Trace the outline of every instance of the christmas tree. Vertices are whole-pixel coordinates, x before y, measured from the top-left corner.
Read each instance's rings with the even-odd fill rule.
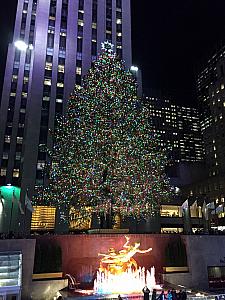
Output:
[[[89,211],[99,214],[118,213],[123,216],[144,217],[154,214],[161,200],[167,200],[171,194],[171,188],[165,175],[164,171],[167,161],[165,152],[160,149],[156,139],[149,126],[147,109],[143,107],[137,96],[137,86],[133,75],[125,69],[123,62],[116,57],[112,50],[112,44],[105,42],[102,52],[84,79],[81,87],[76,87],[68,102],[68,107],[66,116],[60,119],[54,133],[54,145],[51,155],[52,159],[51,163],[49,184],[36,199],[37,203],[41,199],[51,205],[60,206],[65,204],[69,205],[75,205],[84,216]]]

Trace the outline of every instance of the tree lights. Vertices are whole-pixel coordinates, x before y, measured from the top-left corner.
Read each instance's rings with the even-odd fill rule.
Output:
[[[165,153],[160,150],[154,136],[149,127],[146,110],[141,104],[137,97],[137,86],[131,73],[126,71],[123,62],[118,60],[107,43],[100,56],[94,63],[84,80],[81,89],[76,87],[68,102],[68,108],[66,116],[58,121],[54,134],[55,143],[52,152],[52,161],[50,169],[50,179],[49,186],[39,193],[36,199],[37,203],[43,198],[45,203],[58,206],[65,205],[74,205],[85,215],[88,207],[98,214],[118,213],[123,216],[144,217],[154,214],[156,208],[161,200],[166,200],[172,192],[164,172],[166,158]]]

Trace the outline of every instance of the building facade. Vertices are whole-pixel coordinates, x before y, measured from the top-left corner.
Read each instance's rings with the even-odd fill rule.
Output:
[[[198,100],[201,107],[201,129],[203,138],[207,178],[194,186],[192,190],[193,194],[203,194],[207,195],[209,199],[215,203],[215,208],[219,216],[224,217],[225,178],[225,99],[225,47],[222,47],[206,62],[203,69],[199,73],[197,77],[197,88]]]
[[[168,148],[168,157],[170,158],[171,164],[185,162],[201,162],[203,159],[203,148],[200,127],[199,113],[197,109],[180,106],[173,104],[170,100],[151,97],[145,97],[145,104],[149,111],[149,121],[153,130],[157,134],[161,146]]]
[[[82,76],[88,71],[101,48],[101,43],[107,40],[113,43],[115,52],[124,60],[127,68],[131,67],[131,27],[130,0],[18,0],[13,40],[9,45],[0,111],[0,185],[11,183],[22,188],[22,199],[27,188],[31,197],[35,185],[44,184],[43,170],[48,158],[46,149],[51,147],[54,128],[57,115],[61,115],[65,112],[67,100],[75,85],[80,85]]]

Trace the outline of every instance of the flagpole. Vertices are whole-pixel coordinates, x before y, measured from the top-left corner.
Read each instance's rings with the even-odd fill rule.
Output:
[[[26,215],[27,205],[25,204],[24,208],[24,212],[23,225],[23,231],[25,237],[26,230],[25,226],[26,228]]]
[[[12,218],[13,214],[14,200],[14,194],[15,190],[13,190],[12,202],[11,207],[10,217],[9,230],[9,234],[11,232]]]

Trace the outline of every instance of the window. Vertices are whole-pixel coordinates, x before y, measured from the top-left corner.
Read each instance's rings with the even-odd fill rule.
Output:
[[[15,158],[16,160],[20,160],[21,158],[21,152],[16,152]]]
[[[5,140],[4,138],[5,143],[10,143],[11,139],[11,138],[9,135],[5,135]]]
[[[77,67],[76,69],[76,73],[77,75],[81,75],[82,74],[82,70],[81,67]]]
[[[47,48],[53,48],[54,44],[54,34],[48,33],[48,34]]]
[[[46,62],[45,69],[48,70],[52,70],[52,63],[48,62]]]
[[[57,85],[57,87],[63,88],[64,87],[64,83],[58,82]]]
[[[17,144],[22,144],[23,140],[23,137],[17,137]]]
[[[63,65],[58,65],[58,72],[64,73],[65,69],[65,66]]]
[[[79,39],[78,37],[77,42],[77,52],[82,52],[82,49],[83,39]]]
[[[84,25],[84,24],[83,20],[78,19],[78,25],[83,27]]]
[[[13,177],[14,177],[18,178],[19,176],[19,169],[13,169]]]
[[[6,168],[1,168],[0,171],[0,176],[6,176],[6,172],[7,172]]]
[[[46,79],[45,77],[44,84],[44,85],[51,86],[51,79]]]

